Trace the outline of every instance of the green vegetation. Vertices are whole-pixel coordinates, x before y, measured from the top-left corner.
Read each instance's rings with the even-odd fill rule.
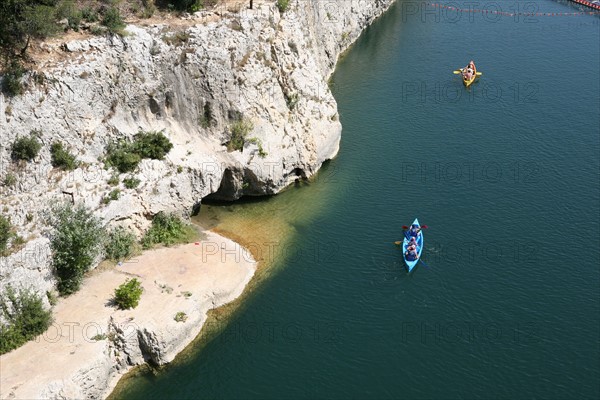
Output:
[[[93,216],[92,212],[81,205],[76,207],[69,204],[62,204],[54,207],[48,222],[54,230],[51,236],[51,248],[53,252],[52,264],[58,281],[57,287],[61,295],[72,294],[79,289],[84,275],[88,270],[100,252],[105,232],[99,219]]]
[[[0,354],[3,354],[19,347],[28,341],[43,333],[50,325],[52,321],[51,312],[44,309],[41,298],[28,290],[21,290],[17,293],[10,285],[7,287],[4,295],[0,296],[0,314],[5,323],[0,325]]]
[[[209,128],[211,125],[213,120],[212,111],[210,104],[208,102],[203,106],[203,110],[201,115],[199,119],[199,123],[202,128]]]
[[[31,40],[37,38],[44,38],[58,32],[58,26],[56,23],[58,0],[10,0],[0,2],[0,46],[9,51],[9,56],[13,56],[16,53],[22,55],[26,52]]]
[[[58,20],[67,19],[67,27],[75,31],[79,31],[79,26],[82,19],[82,12],[78,8],[74,0],[63,0],[59,4],[56,10],[56,19]]]
[[[121,192],[120,189],[116,188],[117,189],[114,189],[106,196],[102,199],[102,204],[107,204],[114,200],[118,200]]]
[[[7,252],[8,248],[9,240],[11,239],[12,235],[11,231],[12,227],[10,223],[10,220],[2,215],[0,215],[0,256],[3,256]]]
[[[178,322],[185,322],[187,319],[188,318],[185,312],[180,311],[178,312],[177,312],[174,318],[175,321]]]
[[[151,227],[146,233],[141,243],[144,249],[150,248],[156,244],[162,244],[168,246],[179,243],[183,243],[191,241],[196,237],[197,233],[195,229],[190,225],[185,223],[177,216],[173,214],[169,214],[162,212],[160,212],[154,216]]]
[[[140,184],[141,180],[134,177],[128,177],[123,180],[124,186],[128,189],[133,189],[137,187]]]
[[[17,180],[15,175],[14,174],[9,172],[6,175],[3,182],[4,186],[11,187],[12,187],[16,184]]]
[[[0,256],[4,257],[9,255],[14,252],[20,250],[25,243],[25,240],[21,237],[17,235],[11,223],[9,218],[0,215]]]
[[[289,4],[289,0],[277,0],[277,7],[281,13],[283,13],[288,10]]]
[[[120,309],[124,309],[135,308],[139,303],[143,289],[140,282],[135,278],[134,279],[128,280],[124,283],[119,286],[115,291],[115,303]]]
[[[111,176],[107,181],[107,183],[111,186],[115,186],[119,184],[119,175],[116,173],[115,173],[111,175]]]
[[[55,292],[53,291],[47,291],[46,294],[48,301],[52,307],[53,306],[56,305],[58,301],[58,298]]]
[[[139,154],[141,158],[147,158],[161,160],[164,158],[173,147],[172,143],[169,140],[162,132],[154,132],[141,132],[136,135],[133,145],[133,149],[135,153]]]
[[[202,9],[214,6],[217,2],[217,0],[170,0],[168,5],[169,7],[178,11],[184,11],[193,13],[198,11]]]
[[[30,161],[34,159],[38,154],[42,146],[39,142],[36,136],[38,132],[32,131],[29,137],[18,137],[12,145],[11,152],[11,158],[16,161],[23,160]]]
[[[107,258],[116,261],[126,260],[134,254],[135,244],[135,235],[131,232],[127,231],[122,227],[117,227],[109,232],[107,241],[105,245],[105,253]]]
[[[93,8],[89,6],[85,6],[81,11],[81,17],[86,21],[91,23],[96,22],[100,19],[99,18],[97,11]]]
[[[184,44],[188,41],[190,37],[189,33],[182,31],[180,31],[170,35],[166,35],[162,37],[163,41],[169,45],[180,46]]]
[[[10,61],[5,69],[1,88],[3,93],[10,97],[19,95],[23,93],[23,86],[21,80],[24,74],[24,69],[20,62],[15,59]]]
[[[110,7],[105,13],[101,22],[101,24],[107,28],[110,33],[122,35],[125,24],[121,15],[118,9],[114,7]]]
[[[290,111],[294,110],[299,100],[299,97],[298,93],[294,93],[290,95],[285,94],[286,103]]]
[[[60,168],[64,170],[72,170],[78,167],[78,163],[75,156],[71,154],[66,150],[60,142],[56,142],[51,145],[51,159],[52,166],[56,168]]]
[[[172,149],[173,145],[165,135],[161,132],[141,132],[134,137],[133,142],[123,140],[109,145],[106,151],[107,155],[105,161],[107,165],[115,168],[122,173],[134,171],[137,167],[141,159],[148,158],[161,160]]]
[[[248,139],[248,141],[249,143],[256,144],[258,148],[258,154],[260,158],[265,158],[268,154],[269,153],[265,152],[262,146],[262,141],[259,139],[255,137]]]
[[[96,341],[105,340],[107,339],[107,335],[103,333],[102,334],[98,334],[91,338],[92,340]]]
[[[230,128],[231,134],[231,138],[227,145],[229,151],[237,150],[242,151],[244,146],[246,137],[251,130],[254,129],[253,123],[246,119],[241,119],[234,122]]]

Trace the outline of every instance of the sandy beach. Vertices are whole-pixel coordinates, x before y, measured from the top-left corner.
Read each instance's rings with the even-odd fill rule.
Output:
[[[207,311],[230,302],[240,295],[256,271],[256,263],[251,254],[238,244],[213,232],[206,232],[206,237],[199,242],[170,248],[162,248],[145,252],[139,256],[110,270],[94,272],[85,280],[80,292],[60,300],[53,310],[54,323],[43,335],[19,348],[0,357],[0,398],[28,399],[55,398],[105,398],[123,375],[134,366],[146,362],[161,364],[169,362],[197,336],[206,320]],[[144,289],[139,306],[131,310],[118,310],[112,303],[115,288],[133,276],[140,281]],[[176,313],[185,313],[186,322],[175,322]]]

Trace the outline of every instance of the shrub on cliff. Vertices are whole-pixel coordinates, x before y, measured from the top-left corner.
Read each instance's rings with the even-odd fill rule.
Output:
[[[135,308],[139,303],[143,289],[140,282],[135,278],[134,279],[128,280],[124,283],[119,286],[115,291],[115,303],[120,309],[124,309]]]
[[[0,256],[3,256],[7,250],[9,241],[12,236],[11,231],[11,225],[9,219],[0,214]]]
[[[117,34],[121,34],[125,24],[121,15],[118,9],[113,7],[108,9],[105,13],[101,22],[101,24],[107,28],[110,33]]]
[[[99,219],[83,206],[72,206],[68,204],[53,207],[49,223],[54,229],[51,238],[51,248],[53,252],[52,264],[58,281],[57,288],[62,295],[67,295],[75,292],[79,289],[85,273],[89,269],[102,248],[102,243],[105,236],[105,232]]]
[[[142,245],[146,250],[156,244],[162,244],[168,246],[178,243],[182,243],[190,241],[196,236],[196,230],[190,225],[186,224],[177,216],[173,214],[169,214],[162,212],[160,212],[154,216],[151,227],[146,233],[142,241]]]
[[[133,144],[133,151],[142,158],[147,158],[161,160],[164,158],[173,147],[172,143],[169,140],[162,132],[151,131],[149,132],[141,132],[136,135]]]
[[[146,158],[162,160],[174,146],[162,132],[141,132],[134,137],[134,142],[123,140],[108,145],[106,151],[107,155],[105,161],[106,164],[115,168],[121,173],[130,172],[135,170],[141,159]]]
[[[134,253],[135,237],[133,233],[126,230],[122,227],[117,227],[110,231],[108,235],[108,239],[105,246],[105,253],[107,258],[116,261],[125,260],[131,257]]]
[[[5,293],[0,297],[0,314],[5,324],[0,324],[0,354],[6,353],[20,346],[30,340],[43,333],[50,325],[52,321],[51,312],[44,309],[42,301],[38,295],[27,290],[21,290],[17,293],[9,284],[6,289]]]
[[[24,73],[24,69],[21,63],[18,60],[14,59],[8,63],[4,71],[4,75],[2,79],[2,84],[1,88],[3,93],[9,97],[16,96],[23,93],[23,86],[21,82]]]
[[[281,13],[283,13],[288,10],[289,4],[289,0],[277,0],[277,4],[276,2],[277,7]]]
[[[16,161],[23,160],[30,161],[34,159],[38,154],[42,146],[37,139],[35,131],[32,131],[29,137],[20,137],[15,140],[12,145],[11,152],[11,158]]]
[[[105,161],[106,165],[117,169],[121,173],[130,172],[135,170],[142,158],[132,150],[130,142],[124,141],[120,141],[118,142],[109,144],[106,149],[107,155]]]
[[[52,166],[56,168],[60,168],[64,170],[72,170],[79,166],[75,156],[69,153],[63,146],[61,142],[56,142],[51,145]]]
[[[236,121],[232,124],[230,128],[231,134],[231,138],[227,145],[229,151],[237,150],[242,151],[245,143],[246,138],[248,134],[254,127],[251,121],[245,119],[241,119]]]

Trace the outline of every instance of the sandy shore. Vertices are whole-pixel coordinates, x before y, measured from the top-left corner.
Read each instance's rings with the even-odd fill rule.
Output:
[[[103,398],[109,394],[123,374],[134,366],[147,362],[162,364],[169,362],[197,336],[206,320],[206,312],[231,301],[240,295],[256,271],[256,263],[249,252],[236,243],[213,232],[207,232],[207,236],[199,243],[149,251],[113,270],[98,272],[87,278],[78,293],[60,301],[53,309],[54,322],[47,332],[18,349],[0,357],[0,398],[23,399],[62,398]],[[132,310],[117,310],[112,304],[114,289],[131,276],[141,281],[144,291],[139,306]],[[184,322],[175,322],[175,314],[184,312],[188,319]]]

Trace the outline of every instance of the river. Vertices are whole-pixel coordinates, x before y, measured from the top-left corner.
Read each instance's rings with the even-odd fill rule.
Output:
[[[135,399],[220,398],[224,399],[395,398],[596,398],[600,397],[599,248],[600,70],[599,17],[589,15],[545,17],[504,16],[427,8],[420,2],[400,1],[366,31],[339,63],[330,85],[339,104],[343,133],[340,153],[315,178],[271,198],[202,208],[201,222],[275,250],[264,256],[265,267],[258,280],[229,317],[212,321],[205,339],[158,373],[142,372],[119,385],[114,398]],[[401,227],[416,218],[426,225],[423,264],[408,275],[394,242],[402,238]],[[534,2],[492,3],[507,11],[576,12],[580,9],[565,1],[538,0]],[[484,75],[467,91],[452,70],[465,65],[472,58]]]

